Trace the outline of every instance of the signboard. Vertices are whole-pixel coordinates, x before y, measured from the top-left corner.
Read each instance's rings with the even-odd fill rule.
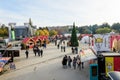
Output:
[[[97,43],[103,43],[103,39],[101,38],[96,38],[95,41]]]
[[[107,73],[114,70],[114,57],[106,57],[105,60],[105,67],[106,73]]]
[[[91,49],[88,49],[84,50],[80,50],[80,54],[79,52],[81,58],[81,62],[84,62],[92,59],[96,59],[97,58],[93,51]]]

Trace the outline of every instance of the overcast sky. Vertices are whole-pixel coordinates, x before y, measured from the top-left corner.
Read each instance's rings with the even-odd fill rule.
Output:
[[[16,25],[23,25],[23,23],[28,22],[30,17],[32,19],[33,25],[42,26],[50,26],[67,25],[72,25],[74,21],[77,26],[90,25],[97,24],[101,24],[105,22],[107,22],[110,24],[117,23],[115,22],[120,22],[120,0],[0,0],[0,24],[9,24],[7,23],[14,22],[18,24]]]

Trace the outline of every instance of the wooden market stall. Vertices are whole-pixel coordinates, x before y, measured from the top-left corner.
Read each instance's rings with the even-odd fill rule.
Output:
[[[33,48],[34,44],[35,46],[35,42],[32,38],[26,37],[28,38],[24,38],[22,41],[22,45],[23,43],[26,47],[30,48]]]
[[[1,57],[0,60],[0,71],[1,73],[4,69],[5,64],[10,60],[10,57]]]

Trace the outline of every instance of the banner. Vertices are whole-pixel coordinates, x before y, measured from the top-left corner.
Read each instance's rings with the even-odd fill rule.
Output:
[[[12,29],[11,33],[12,35],[12,40],[15,40],[15,33]]]

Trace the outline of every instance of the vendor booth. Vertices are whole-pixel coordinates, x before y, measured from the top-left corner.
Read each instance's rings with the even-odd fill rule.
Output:
[[[33,48],[33,47],[35,43],[35,42],[32,38],[26,37],[28,38],[24,38],[22,41],[22,45],[23,43],[24,45],[30,47],[28,48]]]
[[[98,76],[99,80],[104,80],[104,78],[108,76],[107,73],[113,71],[120,71],[120,63],[119,65],[120,59],[120,54],[118,53],[101,53],[98,57],[98,69],[99,75],[98,73],[99,77]]]
[[[3,58],[4,57],[11,57],[11,56],[15,57],[19,57],[20,55],[20,49],[18,48],[6,48],[8,49],[4,48],[0,48],[0,52]]]
[[[81,58],[81,62],[89,61],[97,58],[97,57],[93,51],[93,50],[89,48],[89,49],[80,50],[80,54],[79,52]]]
[[[10,60],[10,57],[1,57],[0,60],[0,72],[2,72],[6,63]]]
[[[80,50],[80,54],[81,62],[83,62],[88,61],[90,64],[90,80],[98,80],[98,66],[99,65],[95,64],[94,60],[95,61],[96,58],[97,60],[97,57],[93,50],[89,48],[89,49]]]

